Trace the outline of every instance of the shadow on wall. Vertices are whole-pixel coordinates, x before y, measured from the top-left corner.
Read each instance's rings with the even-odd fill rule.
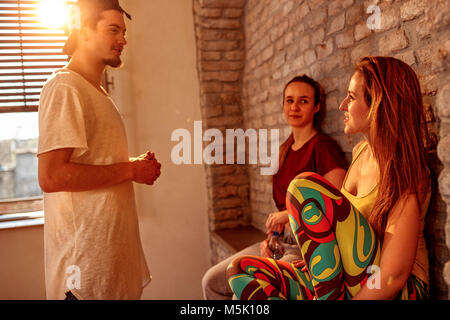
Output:
[[[446,216],[440,213],[441,212],[446,210],[445,203],[442,199],[439,191],[438,178],[438,173],[442,171],[442,162],[437,157],[437,153],[432,153],[430,159],[433,177],[432,196],[428,212],[425,221],[425,230],[424,230],[427,246],[429,259],[430,273],[430,299],[436,299],[448,297],[449,293],[447,285],[443,276],[443,271],[445,262],[450,260],[450,250],[442,241],[446,236],[445,234]],[[445,208],[438,208],[443,206]]]

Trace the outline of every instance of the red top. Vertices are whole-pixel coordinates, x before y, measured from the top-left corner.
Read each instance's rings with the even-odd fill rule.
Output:
[[[326,174],[330,171],[336,168],[342,168],[346,170],[348,165],[340,146],[330,137],[322,133],[317,133],[299,149],[295,151],[289,147],[284,163],[273,177],[273,198],[279,211],[286,210],[285,200],[288,187],[291,181],[299,174],[303,172],[315,172],[322,176]]]

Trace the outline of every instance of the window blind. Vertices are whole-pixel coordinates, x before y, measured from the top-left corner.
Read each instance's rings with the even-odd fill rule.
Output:
[[[61,52],[67,37],[63,29],[48,28],[44,26],[45,21],[40,21],[38,13],[40,0],[0,0],[0,113],[9,112],[32,112],[38,110],[39,96],[42,87],[53,71],[64,66],[69,58]],[[67,5],[76,1],[66,0]]]

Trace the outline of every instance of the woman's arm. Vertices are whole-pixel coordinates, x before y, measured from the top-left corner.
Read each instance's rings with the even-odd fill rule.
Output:
[[[323,142],[319,142],[314,149],[313,157],[315,164],[315,172],[321,175],[328,181],[332,183],[339,191],[341,188],[347,171],[346,166],[347,161],[346,161],[341,149],[338,144],[334,141],[327,141]]]
[[[341,189],[346,173],[346,170],[341,168],[335,168],[324,175],[324,178],[330,182],[339,190]]]
[[[358,300],[392,299],[395,298],[405,285],[411,273],[415,258],[418,244],[421,212],[419,203],[415,194],[408,194],[398,201],[388,218],[381,253],[379,271],[379,287],[369,288],[366,283],[353,299]]]

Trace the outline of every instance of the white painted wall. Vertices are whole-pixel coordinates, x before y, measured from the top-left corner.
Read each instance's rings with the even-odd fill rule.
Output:
[[[140,221],[141,236],[147,260],[153,279],[144,292],[142,299],[202,299],[201,286],[201,277],[209,266],[210,259],[208,234],[206,180],[203,167],[199,165],[174,165],[171,160],[171,149],[177,144],[169,139],[176,128],[186,128],[193,134],[193,120],[201,120],[198,81],[196,66],[196,50],[192,9],[192,2],[188,0],[122,0],[121,4],[132,16],[132,21],[127,21],[128,44],[124,52],[124,66],[121,70],[109,72],[109,76],[114,78],[114,88],[112,95],[123,115],[126,123],[131,155],[138,155],[151,149],[162,164],[162,175],[153,186],[135,185]]]
[[[41,300],[46,299],[45,288],[44,263],[44,238],[43,225],[39,226],[15,228],[11,229],[0,229],[0,300],[25,300],[29,299],[36,300]]]

